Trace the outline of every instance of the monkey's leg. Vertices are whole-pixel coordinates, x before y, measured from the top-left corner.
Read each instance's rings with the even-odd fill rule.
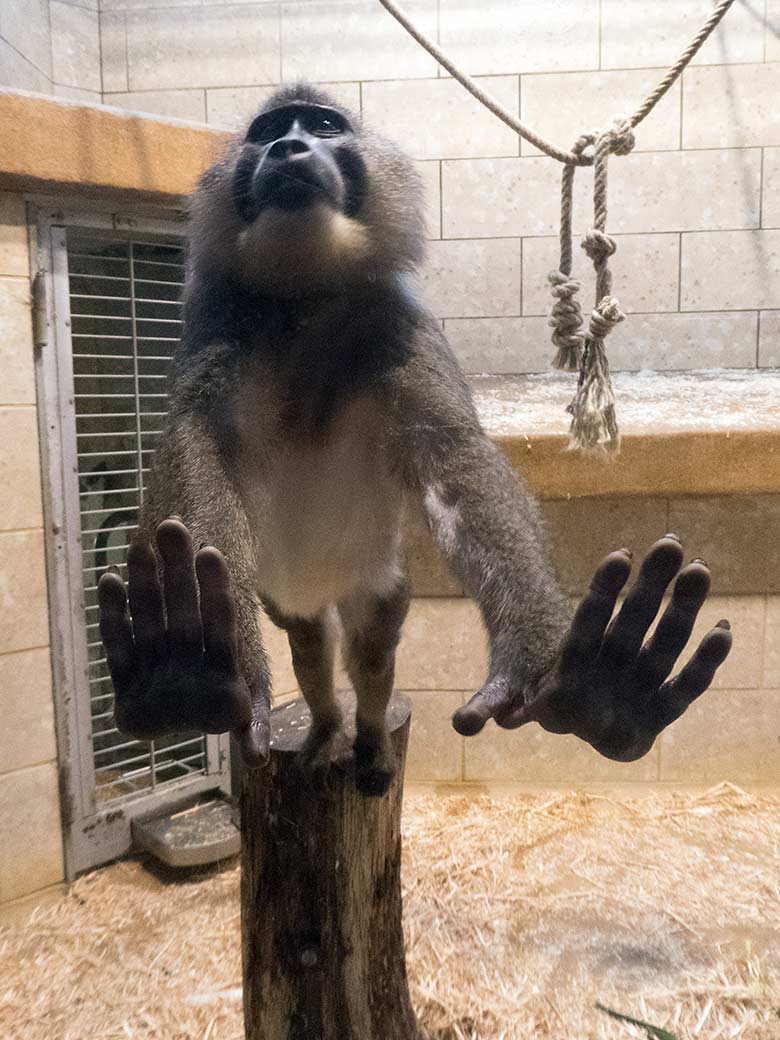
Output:
[[[342,732],[342,713],[335,697],[333,673],[334,665],[334,639],[332,629],[325,614],[313,619],[308,619],[286,616],[272,603],[265,601],[264,605],[268,615],[275,624],[286,632],[291,650],[294,670],[298,683],[311,712],[312,722],[310,731],[301,753],[301,760],[306,769],[318,777],[327,771],[337,751],[335,738]]]
[[[358,790],[367,795],[380,796],[388,790],[393,774],[393,759],[385,722],[385,712],[393,689],[395,654],[403,622],[409,608],[409,589],[404,581],[387,597],[359,596],[338,605],[345,633],[345,663],[356,694],[355,783]]]

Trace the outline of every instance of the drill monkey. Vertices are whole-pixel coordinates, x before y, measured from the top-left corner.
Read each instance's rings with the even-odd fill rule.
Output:
[[[303,758],[313,769],[326,767],[342,722],[333,692],[334,614],[340,616],[347,669],[357,695],[355,778],[359,790],[377,796],[386,790],[393,772],[383,718],[393,684],[394,656],[409,599],[401,561],[401,522],[407,504],[419,504],[444,555],[478,604],[490,639],[490,669],[482,689],[454,715],[455,729],[473,735],[492,717],[505,728],[536,720],[551,732],[572,732],[609,757],[627,762],[647,753],[658,733],[707,688],[732,643],[726,621],[710,631],[679,676],[668,679],[709,589],[709,571],[701,561],[683,567],[682,547],[673,535],[653,545],[617,617],[609,621],[632,564],[624,549],[605,557],[573,618],[547,557],[538,507],[480,426],[469,389],[435,317],[423,304],[415,275],[425,247],[420,184],[411,161],[313,86],[299,85],[280,89],[202,179],[193,199],[183,339],[175,361],[167,429],[155,456],[140,532],[128,553],[129,605],[120,576],[108,573],[100,581],[101,628],[116,694],[118,728],[143,740],[182,730],[234,733],[247,766],[261,765],[268,756],[270,679],[257,618],[260,605],[288,635],[297,679],[314,717]],[[677,574],[673,596],[651,640],[643,642],[667,587]]]

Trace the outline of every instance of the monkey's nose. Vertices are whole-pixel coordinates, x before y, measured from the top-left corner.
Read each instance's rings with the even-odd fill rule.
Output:
[[[274,142],[269,149],[267,155],[275,159],[285,160],[300,156],[309,153],[310,149],[306,142],[298,138],[292,137],[285,137]]]

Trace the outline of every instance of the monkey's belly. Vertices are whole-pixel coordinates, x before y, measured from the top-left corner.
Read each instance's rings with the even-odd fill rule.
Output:
[[[361,595],[386,595],[397,585],[401,574],[399,559],[402,491],[379,456],[365,443],[360,451],[354,442],[298,454],[288,452],[277,464],[260,494],[264,502],[255,514],[259,549],[258,586],[261,595],[271,599],[284,614],[310,618],[328,606]]]

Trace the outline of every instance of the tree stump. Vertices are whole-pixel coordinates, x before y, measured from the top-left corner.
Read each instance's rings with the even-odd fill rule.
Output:
[[[395,779],[383,798],[370,798],[357,793],[349,774],[332,765],[324,789],[313,788],[302,773],[296,755],[308,731],[310,715],[302,699],[273,710],[271,759],[266,770],[244,773],[242,796],[243,863],[241,891],[245,1040],[422,1040],[409,997],[403,942],[400,876],[400,829],[403,776],[412,705],[406,697],[395,693],[386,713],[397,764]],[[339,694],[347,718],[354,718],[354,695]]]

